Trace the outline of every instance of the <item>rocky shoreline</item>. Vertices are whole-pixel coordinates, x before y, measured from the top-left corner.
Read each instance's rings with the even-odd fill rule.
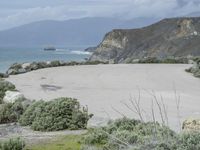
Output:
[[[8,75],[14,75],[26,73],[31,71],[41,69],[54,67],[67,66],[85,65],[92,65],[103,64],[107,64],[107,62],[96,61],[92,61],[78,62],[74,61],[68,62],[56,60],[57,61],[44,61],[40,62],[24,63],[15,63],[9,67],[9,69],[5,72],[7,73],[0,73],[0,78],[6,78],[10,76]]]
[[[93,61],[75,62],[77,61],[66,62],[57,60],[55,61],[44,61],[40,62],[24,63],[15,63],[10,66],[6,72],[7,73],[0,73],[0,78],[8,78],[10,74],[11,75],[14,75],[21,74],[36,70],[41,69],[54,67],[69,66],[88,65],[108,64],[114,64],[114,62],[102,61]],[[138,59],[131,60],[125,63],[128,64],[145,64],[147,63],[152,64],[156,63],[165,64],[191,64],[196,63],[193,61],[197,58],[191,57],[171,57],[163,59],[159,59],[155,57],[144,57],[146,58]]]

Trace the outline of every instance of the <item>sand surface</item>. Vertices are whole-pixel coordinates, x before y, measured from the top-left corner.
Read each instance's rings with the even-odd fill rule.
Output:
[[[160,113],[152,94],[156,95],[159,102],[161,102],[160,98],[162,95],[166,108],[167,116],[169,124],[174,130],[180,129],[180,124],[179,122],[189,117],[200,117],[200,79],[193,77],[192,74],[186,73],[184,70],[192,65],[166,64],[120,64],[118,65],[105,65],[83,66],[70,66],[54,68],[49,68],[35,71],[24,74],[13,76],[7,79],[16,85],[17,89],[24,94],[27,98],[32,99],[41,100],[39,99],[49,100],[60,97],[70,97],[77,98],[83,106],[87,105],[90,112],[94,114],[94,117],[90,121],[89,125],[100,125],[104,123],[109,119],[113,119],[121,117],[125,115],[129,117],[138,118],[138,115],[127,107],[134,108],[130,101],[130,97],[134,98],[135,96],[137,99],[140,92],[140,107],[142,110],[144,120],[152,120],[152,106],[154,110],[157,121],[161,121]],[[180,95],[180,108],[177,112],[177,100]]]

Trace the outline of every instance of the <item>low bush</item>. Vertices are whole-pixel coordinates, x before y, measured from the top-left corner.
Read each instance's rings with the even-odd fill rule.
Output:
[[[61,66],[61,65],[60,61],[53,61],[50,63],[50,67],[56,67]]]
[[[155,57],[147,57],[149,58],[144,58],[139,60],[138,63],[160,63],[160,60]]]
[[[86,150],[91,147],[94,149],[105,150],[109,149],[110,150],[200,150],[200,132],[183,132],[178,134],[174,132],[170,129],[168,127],[159,125],[158,123],[150,122],[145,123],[140,121],[124,118],[123,119],[119,119],[113,122],[108,123],[108,126],[91,129],[89,131],[83,138],[82,145],[83,149],[81,150]]]
[[[3,99],[5,95],[5,92],[9,90],[15,90],[15,86],[11,83],[7,81],[1,80],[0,81],[0,104],[3,103]]]
[[[178,150],[199,150],[200,148],[200,133],[198,132],[186,132],[188,133],[183,133],[179,135],[179,138],[177,143],[176,144]]]
[[[187,64],[188,63],[188,59],[186,58],[179,57],[175,58],[167,58],[159,59],[155,57],[150,57],[148,58],[147,58],[139,60],[139,63],[159,63],[163,64],[161,63],[166,64]]]
[[[19,138],[15,138],[17,139],[10,139],[6,141],[0,141],[0,150],[23,150],[25,147],[25,142]]]
[[[109,62],[95,61],[87,61],[82,63],[84,64],[82,65],[92,65],[105,64],[109,64]]]
[[[24,103],[25,99],[20,99],[18,100],[13,103],[5,103],[0,105],[0,124],[9,123],[17,122],[20,117],[24,112],[28,106],[28,104]]]
[[[84,129],[87,127],[87,123],[91,115],[88,114],[88,110],[86,108],[82,108],[82,111],[79,103],[76,99],[66,98],[60,98],[47,102],[41,101],[35,102],[27,108],[23,115],[21,116],[19,121],[21,125],[25,126],[30,125],[33,130],[42,131],[54,131],[66,129]]]
[[[160,126],[157,122],[156,124],[151,122],[145,123],[142,122],[137,120],[133,120],[125,118],[123,118],[109,123],[108,126],[90,130],[85,136],[83,142],[84,140],[84,144],[91,146],[97,145],[101,145],[106,149],[118,150],[123,149],[130,147],[134,147],[140,149],[142,145],[143,146],[151,143],[154,148],[167,139],[169,142],[172,142],[171,138],[172,139],[176,139],[176,133],[171,130],[167,127],[163,126]]]

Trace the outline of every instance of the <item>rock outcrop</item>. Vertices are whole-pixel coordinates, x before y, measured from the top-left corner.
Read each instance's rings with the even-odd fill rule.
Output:
[[[84,65],[93,65],[102,64],[106,64],[105,62],[95,61],[88,61],[78,62],[74,61],[68,62],[60,61],[56,60],[56,61],[39,62],[25,63],[19,64],[21,63],[16,63],[10,66],[6,73],[7,76],[12,75],[22,74],[25,73],[35,70],[47,68],[54,67],[67,66]]]
[[[200,119],[197,119],[192,118],[185,120],[183,123],[182,129],[186,131],[200,131]]]
[[[155,57],[160,59],[170,57],[180,57],[195,56],[200,55],[200,18],[173,18],[171,19],[165,19],[161,21],[150,26],[138,29],[117,29],[110,32],[106,34],[101,44],[97,46],[93,54],[90,58],[90,61],[108,61],[111,63],[118,63],[131,62],[136,59],[140,59],[148,57]]]
[[[195,58],[194,61],[194,63],[192,64],[194,64],[191,68],[187,69],[186,70],[186,71],[191,73],[196,77],[200,78],[200,56],[199,58]]]
[[[25,99],[24,95],[22,93],[15,91],[6,91],[5,95],[3,99],[4,102],[7,103],[14,103],[16,100]]]

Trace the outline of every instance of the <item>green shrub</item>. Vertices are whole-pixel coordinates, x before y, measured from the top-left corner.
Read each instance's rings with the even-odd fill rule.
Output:
[[[37,102],[32,102],[34,103],[30,105],[23,114],[20,118],[19,122],[20,122],[21,125],[26,126],[32,125],[33,122],[37,115],[41,113],[43,108],[41,107],[44,106],[45,102],[43,101],[39,101]]]
[[[3,99],[5,95],[5,92],[9,90],[15,90],[15,86],[11,83],[7,81],[1,80],[0,81],[0,104],[3,103]]]
[[[101,150],[108,150],[106,149],[113,150],[200,150],[200,132],[184,132],[179,134],[174,132],[167,127],[161,126],[157,123],[149,122],[145,123],[140,121],[124,118],[123,119],[119,119],[115,121],[110,122],[107,126],[91,129],[89,131],[84,137],[82,142],[83,144],[83,150],[85,150],[89,147],[96,147]]]
[[[200,133],[198,132],[187,132],[189,133],[184,133],[180,134],[179,139],[177,143],[177,149],[180,150],[199,150],[200,148]]]
[[[155,57],[148,57],[146,58],[141,59],[137,62],[140,63],[160,63],[160,61]]]
[[[23,104],[23,101],[25,101],[24,99],[22,100],[18,100],[13,103],[5,103],[0,105],[0,124],[8,123],[17,122],[20,117],[20,115],[22,115],[28,106],[28,105]]]
[[[24,142],[19,138],[15,139],[11,139],[6,141],[0,141],[0,150],[23,150],[25,147],[25,142]]]
[[[93,65],[104,64],[108,64],[109,62],[95,61],[87,61],[82,64],[84,65]]]
[[[108,138],[108,134],[106,134],[102,128],[99,128],[95,129],[90,129],[88,133],[88,134],[85,135],[84,139],[84,143],[87,144],[92,144],[90,145],[98,144],[103,145],[107,143],[109,136]]]
[[[61,66],[60,61],[53,61],[50,63],[50,67],[56,67]]]
[[[47,68],[47,63],[45,62],[38,62],[37,65],[38,69]]]
[[[90,117],[90,116],[87,109],[83,108],[83,110],[82,111],[79,103],[76,99],[66,98],[60,98],[47,102],[41,101],[35,102],[30,106],[26,109],[25,113],[21,116],[19,121],[21,125],[25,125],[23,126],[29,125],[31,126],[33,130],[42,131],[54,131],[66,129],[84,129],[87,127],[87,123]]]
[[[163,146],[159,143],[165,143],[162,141],[168,141],[168,143],[172,142],[172,140],[176,139],[176,133],[171,130],[167,127],[163,126],[160,126],[157,122],[156,124],[151,122],[145,123],[144,123],[140,121],[131,119],[123,118],[124,119],[119,119],[113,122],[110,122],[106,127],[102,127],[90,130],[85,136],[82,142],[86,145],[92,146],[96,145],[100,145],[106,149],[117,150],[128,148],[127,146],[132,147],[134,144],[134,147],[138,149],[142,149],[141,147],[151,144],[151,146],[155,148],[159,146]],[[156,132],[155,130],[156,127]]]

